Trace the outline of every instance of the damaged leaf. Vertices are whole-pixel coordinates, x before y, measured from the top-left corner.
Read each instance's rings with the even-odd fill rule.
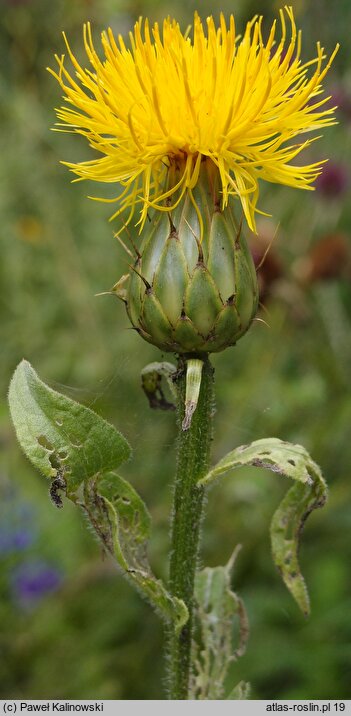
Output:
[[[193,661],[195,668],[192,680],[192,693],[191,698],[202,700],[214,700],[224,698],[224,684],[230,664],[244,654],[249,632],[248,618],[242,600],[231,590],[231,581],[234,562],[238,550],[236,550],[227,565],[214,568],[205,568],[196,574],[195,585],[195,595],[196,605],[195,614],[196,636],[193,647]],[[238,623],[237,645],[235,645],[234,632],[233,628],[235,619]],[[229,698],[242,698],[237,696]]]
[[[133,487],[126,481],[114,473],[107,473],[97,484],[93,481],[86,485],[85,500],[90,520],[106,547],[116,558],[119,565],[131,582],[138,590],[152,605],[164,620],[173,622],[179,631],[188,619],[188,611],[183,601],[171,595],[166,589],[162,581],[156,578],[151,571],[147,556],[147,547],[150,534],[151,519],[148,511],[143,501]]]
[[[73,491],[81,482],[94,476],[116,468],[130,457],[131,450],[125,438],[113,427],[90,409],[55,391],[42,382],[29,363],[23,360],[16,369],[11,381],[9,391],[9,402],[11,415],[19,442],[26,455],[35,467],[48,478],[64,477],[68,492]]]
[[[292,478],[296,483],[289,491],[274,514],[271,525],[271,539],[273,559],[281,574],[284,581],[303,613],[308,616],[310,610],[309,599],[305,583],[301,573],[298,561],[299,538],[306,519],[313,510],[324,505],[327,495],[327,488],[319,467],[302,446],[282,441],[276,438],[258,440],[248,445],[241,446],[230,452],[201,480],[199,484],[210,485],[223,474],[237,467],[248,465],[265,468],[282,475]]]

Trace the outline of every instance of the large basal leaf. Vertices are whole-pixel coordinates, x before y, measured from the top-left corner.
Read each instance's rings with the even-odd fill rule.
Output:
[[[56,392],[42,382],[28,362],[22,361],[15,371],[9,390],[9,404],[18,439],[24,451],[33,464],[47,477],[52,479],[52,494],[55,504],[61,507],[62,501],[56,490],[62,490],[85,511],[95,531],[108,551],[115,556],[121,568],[143,595],[147,597],[165,619],[172,620],[181,628],[188,618],[188,612],[183,602],[169,594],[161,581],[156,579],[151,572],[147,559],[147,546],[150,530],[150,516],[144,503],[131,485],[109,470],[117,467],[130,456],[130,448],[124,437],[109,424],[91,410]],[[78,498],[74,491],[83,481],[84,485],[82,496]]]
[[[247,615],[242,601],[231,589],[231,583],[232,573],[236,552],[227,565],[214,568],[206,568],[196,574],[195,583],[195,598],[196,602],[195,617],[195,638],[193,647],[194,673],[192,679],[191,698],[202,700],[215,700],[224,698],[224,684],[230,664],[244,653],[249,631]],[[233,690],[228,698],[245,698],[244,691],[237,691]],[[234,645],[234,619],[238,620],[238,645]]]
[[[210,485],[219,477],[232,469],[247,465],[266,468],[285,476],[292,478],[296,483],[288,492],[275,513],[271,525],[271,538],[273,558],[279,570],[286,585],[292,594],[304,614],[309,614],[309,600],[306,586],[300,571],[298,560],[298,548],[300,534],[306,519],[312,510],[324,505],[327,495],[327,487],[318,466],[302,446],[288,443],[275,438],[257,440],[248,445],[240,446],[226,455],[200,482],[204,485]]]
[[[133,584],[141,593],[155,608],[163,619],[174,622],[179,631],[188,619],[188,611],[183,601],[170,595],[162,581],[157,579],[152,573],[147,558],[147,547],[150,531],[150,516],[144,503],[132,486],[121,477],[113,473],[108,473],[99,481],[86,486],[85,500],[91,522],[102,540],[109,551],[114,554],[121,568]]]
[[[83,406],[53,390],[43,383],[29,363],[24,360],[17,367],[10,383],[9,394],[10,411],[20,445],[34,466],[48,478],[55,478],[59,472],[64,478],[68,492],[74,490],[81,482],[94,476],[116,468],[130,457],[131,451],[126,439],[112,426],[91,410]]]

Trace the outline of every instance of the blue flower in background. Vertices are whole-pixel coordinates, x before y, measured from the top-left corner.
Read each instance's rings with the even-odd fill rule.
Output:
[[[32,545],[36,535],[30,527],[26,527],[14,529],[10,526],[2,525],[0,528],[0,555],[8,555],[18,551],[26,550],[28,548]]]
[[[30,504],[20,499],[17,490],[11,488],[5,483],[1,488],[1,502],[2,504],[0,512],[0,556],[7,556],[27,549],[34,543],[37,538],[37,531],[35,528],[35,511]]]
[[[6,562],[6,580],[10,587],[10,591],[15,604],[24,609],[35,607],[45,596],[56,591],[61,586],[63,579],[63,573],[53,565],[40,557],[33,554],[33,548],[37,553],[41,546],[35,544],[38,540],[37,515],[35,507],[29,502],[23,499],[16,488],[9,484],[5,476],[0,475],[1,480],[0,523],[0,555]]]
[[[10,577],[13,595],[16,602],[23,608],[30,608],[34,606],[46,596],[58,590],[63,581],[63,577],[62,572],[49,563],[35,558],[24,562],[13,569]]]

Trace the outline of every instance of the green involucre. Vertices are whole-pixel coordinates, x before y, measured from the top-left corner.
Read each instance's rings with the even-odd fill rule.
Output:
[[[235,221],[231,203],[222,211],[220,207],[220,198],[217,175],[205,164],[200,173],[200,179],[192,194],[198,213],[189,192],[172,212],[156,212],[151,222],[143,231],[143,239],[138,256],[130,273],[127,290],[115,292],[125,301],[128,315],[133,325],[142,337],[162,350],[180,353],[218,352],[234,344],[248,329],[257,311],[258,291],[255,267],[240,226]],[[198,212],[201,216],[204,226],[201,242]]]

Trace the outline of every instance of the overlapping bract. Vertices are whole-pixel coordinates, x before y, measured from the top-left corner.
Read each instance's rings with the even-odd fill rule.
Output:
[[[61,84],[68,104],[57,110],[60,125],[87,138],[91,147],[104,156],[78,164],[66,163],[79,178],[122,184],[117,214],[127,210],[125,224],[132,218],[136,207],[140,208],[140,225],[143,226],[150,207],[168,210],[197,184],[202,157],[208,157],[218,169],[221,180],[223,209],[232,194],[240,199],[249,226],[254,230],[259,179],[309,190],[318,175],[322,162],[296,166],[292,162],[313,140],[292,140],[299,135],[334,123],[333,109],[325,106],[328,97],[321,98],[323,80],[337,50],[327,60],[323,48],[317,44],[317,58],[305,63],[300,60],[301,34],[296,29],[292,7],[280,12],[281,38],[277,42],[275,22],[265,43],[262,36],[262,17],[254,17],[247,25],[243,37],[237,36],[233,15],[227,25],[222,14],[217,29],[212,17],[207,18],[207,33],[199,17],[195,14],[192,38],[188,32],[183,35],[177,22],[168,18],[160,29],[157,23],[150,30],[148,21],[139,20],[130,34],[130,50],[120,35],[116,42],[111,29],[101,34],[105,59],[101,62],[94,48],[90,25],[84,26],[84,42],[91,69],[82,69],[65,41],[77,77],[72,76],[66,68],[63,57],[57,57],[58,72],[51,71]],[[178,185],[169,188],[169,167],[175,166],[181,171]],[[286,25],[286,17],[290,23],[290,40]]]

